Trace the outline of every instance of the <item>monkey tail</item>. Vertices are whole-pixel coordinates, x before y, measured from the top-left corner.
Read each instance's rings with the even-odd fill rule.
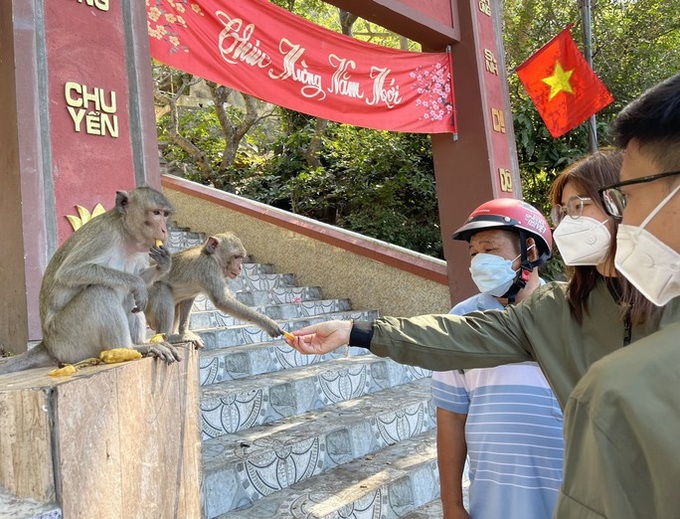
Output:
[[[42,367],[55,366],[59,363],[50,355],[42,342],[28,351],[15,356],[6,357],[0,358],[0,374],[11,373],[28,369]]]

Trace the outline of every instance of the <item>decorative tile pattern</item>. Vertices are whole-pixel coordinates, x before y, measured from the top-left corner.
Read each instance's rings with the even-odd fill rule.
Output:
[[[323,356],[301,355],[278,338],[271,338],[259,328],[217,311],[206,297],[196,298],[191,325],[207,344],[200,357],[201,407],[203,448],[205,515],[209,519],[280,518],[323,518],[396,519],[437,497],[438,477],[434,447],[435,410],[430,401],[429,371],[373,356],[367,350],[351,347],[350,358],[345,358],[347,347]],[[319,286],[296,287],[294,274],[277,274],[273,265],[247,262],[240,277],[229,282],[235,298],[280,322],[283,329],[290,331],[330,319],[373,319],[378,312],[353,311],[347,299],[324,300]],[[199,234],[172,230],[170,246],[178,250],[204,241]]]
[[[267,394],[261,388],[250,392],[223,396],[215,403],[201,401],[202,432],[204,437],[214,437],[221,434],[234,432],[252,426],[257,423],[268,400]]]
[[[44,504],[28,499],[23,499],[8,493],[0,489],[0,518],[45,519],[62,519],[63,517],[61,510],[56,504]]]
[[[318,439],[312,438],[305,443],[292,446],[282,446],[277,449],[268,451],[263,455],[251,458],[237,467],[242,481],[246,481],[245,486],[249,489],[253,499],[268,495],[276,491],[288,487],[297,482],[308,478],[317,473],[316,467],[320,466],[319,459],[322,455],[321,446]]]

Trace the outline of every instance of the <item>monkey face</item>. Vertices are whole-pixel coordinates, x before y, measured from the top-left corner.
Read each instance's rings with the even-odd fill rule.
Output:
[[[220,268],[225,278],[234,279],[239,276],[242,270],[242,263],[246,255],[246,251],[242,243],[238,237],[231,233],[224,233],[215,235],[209,237],[204,244],[202,250],[216,261]]]
[[[244,257],[239,255],[240,256],[233,256],[227,264],[224,269],[224,276],[230,279],[234,279],[239,276],[242,271],[242,264]]]
[[[150,188],[138,188],[129,193],[123,191],[117,192],[116,206],[123,218],[125,227],[138,246],[140,251],[149,249],[155,245],[158,240],[165,242],[168,235],[167,222],[172,213],[172,207],[169,202],[161,193]]]

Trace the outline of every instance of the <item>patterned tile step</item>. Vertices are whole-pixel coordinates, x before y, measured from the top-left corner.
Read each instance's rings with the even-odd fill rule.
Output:
[[[402,517],[402,519],[441,519],[443,516],[443,512],[441,500],[439,497],[434,500],[429,502],[415,510]]]
[[[206,349],[222,348],[234,345],[281,341],[281,338],[272,338],[265,331],[253,324],[243,324],[217,329],[193,330],[202,337]],[[372,319],[376,317],[376,311],[361,312],[357,311],[348,311],[327,314],[320,316],[309,316],[281,321],[280,325],[283,330],[292,331],[313,324],[334,319]]]
[[[444,516],[443,511],[442,504],[438,491],[438,495],[435,499],[402,517],[405,519],[426,519],[433,518],[440,519]],[[463,503],[464,507],[469,511],[469,489],[470,485],[468,464],[466,462],[462,479]]]
[[[236,380],[272,372],[315,364],[328,360],[347,356],[368,355],[368,350],[361,348],[351,348],[349,353],[346,346],[326,355],[303,355],[280,340],[273,342],[247,344],[211,350],[206,349],[201,352],[199,360],[199,378],[201,386],[232,380]]]
[[[285,303],[254,307],[254,309],[276,320],[292,319],[309,316],[313,316],[350,310],[351,304],[349,299],[327,299],[325,300],[302,301],[298,303]],[[200,329],[224,327],[243,323],[245,322],[217,310],[199,312],[193,311],[191,315],[190,329]]]
[[[435,426],[434,408],[431,404],[430,378],[424,378],[353,400],[343,402],[229,435],[203,441],[203,472],[205,493],[214,513],[223,513],[237,507],[241,507],[305,479],[384,448],[429,430]]]
[[[272,274],[276,272],[274,265],[269,263],[263,263],[249,262],[244,260],[244,263],[242,264],[243,270],[241,274],[237,280],[241,277],[256,276],[264,274]]]
[[[432,429],[422,434],[307,479],[256,501],[253,505],[218,515],[214,514],[211,501],[206,502],[206,514],[209,519],[259,519],[264,518],[291,519],[335,519],[342,518],[365,519],[397,519],[437,497],[439,486],[436,458],[436,430]]]
[[[62,519],[63,517],[61,510],[56,504],[44,504],[31,500],[23,499],[11,494],[0,488],[0,519]]]
[[[201,391],[200,407],[201,411],[201,431],[203,439],[214,438],[336,403],[356,398],[426,376],[430,373],[417,368],[400,365],[388,359],[369,355],[363,355],[356,357],[348,357],[248,378],[204,386]]]
[[[243,274],[232,280],[227,280],[227,283],[233,292],[271,290],[281,288],[288,288],[296,286],[295,278],[294,274],[288,273],[276,273],[254,272],[245,276]]]
[[[241,291],[233,291],[236,298],[243,303],[250,306],[263,306],[273,304],[297,303],[310,300],[318,300],[322,298],[320,286],[311,286],[291,287],[293,286],[267,290]],[[214,306],[207,296],[198,296],[195,301],[193,308],[199,311],[204,311],[215,310]]]

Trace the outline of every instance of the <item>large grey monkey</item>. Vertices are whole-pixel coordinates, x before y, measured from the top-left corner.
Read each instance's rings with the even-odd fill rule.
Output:
[[[39,297],[39,304],[43,338],[40,344],[22,355],[0,359],[0,374],[36,367],[78,362],[98,355],[103,350],[122,347],[138,349],[142,354],[151,354],[169,362],[180,359],[176,349],[168,343],[145,344],[146,322],[143,310],[148,300],[147,288],[159,277],[169,272],[171,257],[165,247],[154,247],[157,240],[167,240],[167,221],[173,210],[171,205],[163,194],[151,188],[141,187],[129,192],[117,191],[115,207],[85,224],[66,240],[51,259],[44,274]],[[150,264],[149,257],[155,260],[154,266]]]
[[[165,334],[170,343],[193,342],[198,348],[203,346],[202,340],[195,334],[188,330],[189,320],[194,299],[201,293],[206,294],[219,310],[240,319],[254,323],[264,330],[273,338],[284,333],[276,322],[234,298],[226,282],[226,278],[234,279],[241,273],[246,251],[240,239],[232,233],[225,233],[211,236],[202,244],[173,254],[170,273],[156,282],[149,290],[149,303],[146,310],[147,319],[151,328]]]

